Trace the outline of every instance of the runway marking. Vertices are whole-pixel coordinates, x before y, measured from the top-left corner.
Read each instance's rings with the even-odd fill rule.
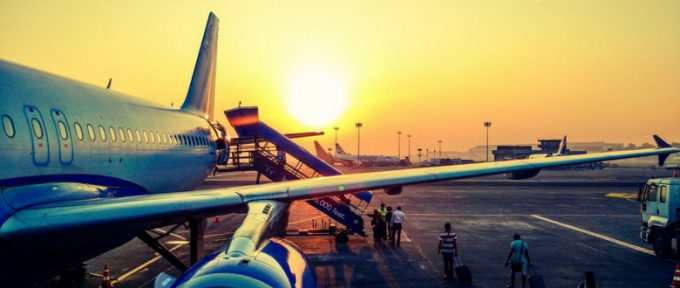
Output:
[[[639,196],[637,194],[631,193],[608,193],[607,195],[606,193],[606,197],[614,198],[631,199],[635,199]]]
[[[587,230],[576,227],[575,226],[560,222],[540,216],[541,215],[532,214],[531,217],[550,223],[569,229],[588,235],[610,242],[633,250],[655,256],[654,252],[652,250],[644,248],[625,242],[603,235]]]
[[[122,281],[143,269],[154,263],[163,257],[159,255],[147,261],[131,270],[124,274],[116,278],[113,282],[113,284],[115,284]],[[173,252],[183,246],[188,245],[188,241],[187,243],[182,243],[175,246],[169,249],[170,252]]]

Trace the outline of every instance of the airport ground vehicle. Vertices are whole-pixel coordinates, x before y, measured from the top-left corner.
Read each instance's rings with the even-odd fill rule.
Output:
[[[640,236],[643,242],[651,244],[656,255],[663,257],[678,255],[678,240],[680,237],[680,178],[676,177],[670,178],[656,178],[650,179],[643,185],[641,185],[638,196],[641,206],[641,229]]]

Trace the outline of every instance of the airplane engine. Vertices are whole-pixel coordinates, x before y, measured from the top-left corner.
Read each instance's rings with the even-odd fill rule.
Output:
[[[291,242],[280,238],[271,238],[264,244],[262,249],[250,255],[244,256],[230,257],[225,253],[225,249],[221,249],[206,257],[175,280],[172,276],[162,273],[155,281],[155,288],[184,287],[317,287],[317,281],[315,273],[309,261],[298,247]]]
[[[528,179],[536,176],[541,170],[542,169],[530,169],[528,170],[523,170],[515,172],[507,173],[505,173],[506,178],[514,180]]]

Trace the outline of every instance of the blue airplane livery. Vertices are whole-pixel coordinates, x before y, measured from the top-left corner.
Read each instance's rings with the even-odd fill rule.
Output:
[[[161,273],[156,279],[155,287],[316,287],[317,280],[309,260],[293,243],[284,238],[291,201],[318,201],[325,208],[332,198],[339,204],[353,196],[367,203],[370,199],[369,190],[382,189],[389,195],[401,193],[404,185],[526,171],[533,175],[548,167],[657,155],[661,165],[669,154],[680,151],[654,135],[658,148],[576,155],[549,155],[542,158],[342,175],[329,166],[321,176],[310,179],[298,175],[298,180],[246,186],[197,189],[229,150],[223,127],[214,118],[218,18],[210,12],[186,98],[179,109],[168,108],[101,87],[90,85],[2,60],[0,68],[0,196],[0,287],[23,286],[52,277],[81,266],[83,262],[121,245],[136,237],[145,242],[184,273],[176,277]],[[203,257],[199,240],[206,218],[227,213],[248,213],[226,246]],[[192,265],[188,268],[147,233],[152,228],[188,223],[191,229]],[[297,149],[266,125],[254,126],[309,163],[326,164],[308,152]],[[340,218],[347,216],[337,209],[330,209]],[[258,132],[243,130],[245,136]]]

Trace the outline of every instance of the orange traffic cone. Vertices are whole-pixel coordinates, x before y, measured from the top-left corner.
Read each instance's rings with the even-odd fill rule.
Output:
[[[677,178],[678,176],[678,170],[674,170],[673,175],[674,178]]]
[[[672,285],[671,283],[670,288],[680,288],[680,264],[676,264]]]
[[[104,266],[104,270],[102,274],[102,279],[101,283],[100,288],[113,288],[113,284],[110,275],[108,264],[105,264]]]
[[[214,219],[214,223],[220,223],[221,222],[221,218],[218,216],[217,215]]]

